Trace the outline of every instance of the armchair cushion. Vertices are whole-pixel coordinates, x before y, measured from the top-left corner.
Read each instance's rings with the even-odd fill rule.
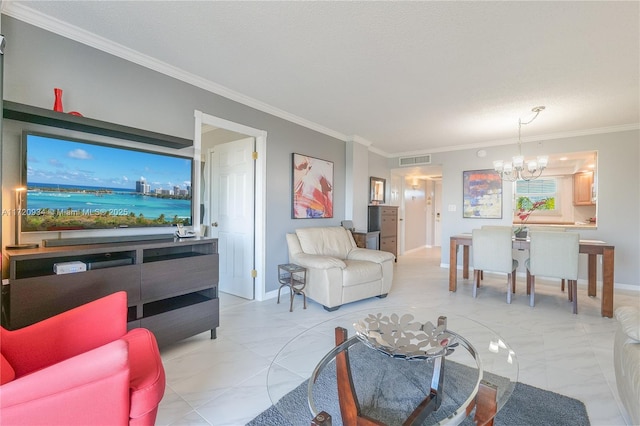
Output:
[[[354,248],[348,252],[347,260],[354,260],[367,261],[381,264],[386,261],[393,261],[396,259],[392,253],[385,251],[375,250],[360,248]]]
[[[15,378],[15,371],[3,355],[0,352],[0,386],[11,381]]]
[[[360,284],[364,282],[371,282],[380,279],[382,271],[380,267],[371,267],[375,265],[370,261],[352,260],[346,260],[348,267],[343,270],[343,286],[347,287]]]
[[[302,253],[297,255],[295,263],[301,266],[308,268],[326,269],[335,268],[343,269],[347,267],[346,263],[344,261],[334,257],[329,256],[317,255],[313,255]]]

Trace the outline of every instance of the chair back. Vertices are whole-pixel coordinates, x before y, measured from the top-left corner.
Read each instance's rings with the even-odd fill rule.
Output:
[[[579,246],[579,234],[573,232],[539,231],[535,231],[530,233],[530,247],[529,270],[532,275],[566,279],[571,280],[577,280],[578,276]]]
[[[472,230],[472,245],[473,263],[474,269],[498,272],[511,273],[513,270],[512,245],[512,232],[510,227],[483,227],[485,228]]]
[[[297,237],[301,248],[304,253],[308,254],[330,256],[340,259],[346,259],[350,251],[357,247],[353,238],[351,232],[342,227],[332,227],[317,227],[301,228],[294,230]]]

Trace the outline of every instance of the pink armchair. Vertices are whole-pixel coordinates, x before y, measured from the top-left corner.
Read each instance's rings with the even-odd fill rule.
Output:
[[[155,338],[149,330],[139,328],[127,332],[127,304],[125,292],[118,292],[18,330],[10,331],[0,328],[0,425],[154,425],[157,409],[165,388],[165,375]]]

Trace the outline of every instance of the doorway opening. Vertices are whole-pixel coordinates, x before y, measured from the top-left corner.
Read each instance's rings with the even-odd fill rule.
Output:
[[[399,254],[403,255],[417,251],[422,252],[422,248],[440,247],[441,243],[442,193],[442,167],[437,165],[391,169],[392,179],[391,195],[392,203],[399,206],[399,227],[398,231],[399,239]]]
[[[201,160],[196,169],[195,181],[199,183],[200,215],[198,231],[202,235],[218,239],[220,291],[251,300],[265,300],[265,231],[264,226],[265,220],[266,164],[265,157],[267,132],[196,111],[195,110],[194,158]]]

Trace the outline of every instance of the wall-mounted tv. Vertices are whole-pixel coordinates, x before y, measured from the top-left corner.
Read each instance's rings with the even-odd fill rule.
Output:
[[[23,163],[22,180],[27,189],[22,208],[21,232],[107,229],[174,226],[178,224],[192,225],[192,191],[193,163],[192,158],[73,139],[59,136],[25,131],[23,135]]]

